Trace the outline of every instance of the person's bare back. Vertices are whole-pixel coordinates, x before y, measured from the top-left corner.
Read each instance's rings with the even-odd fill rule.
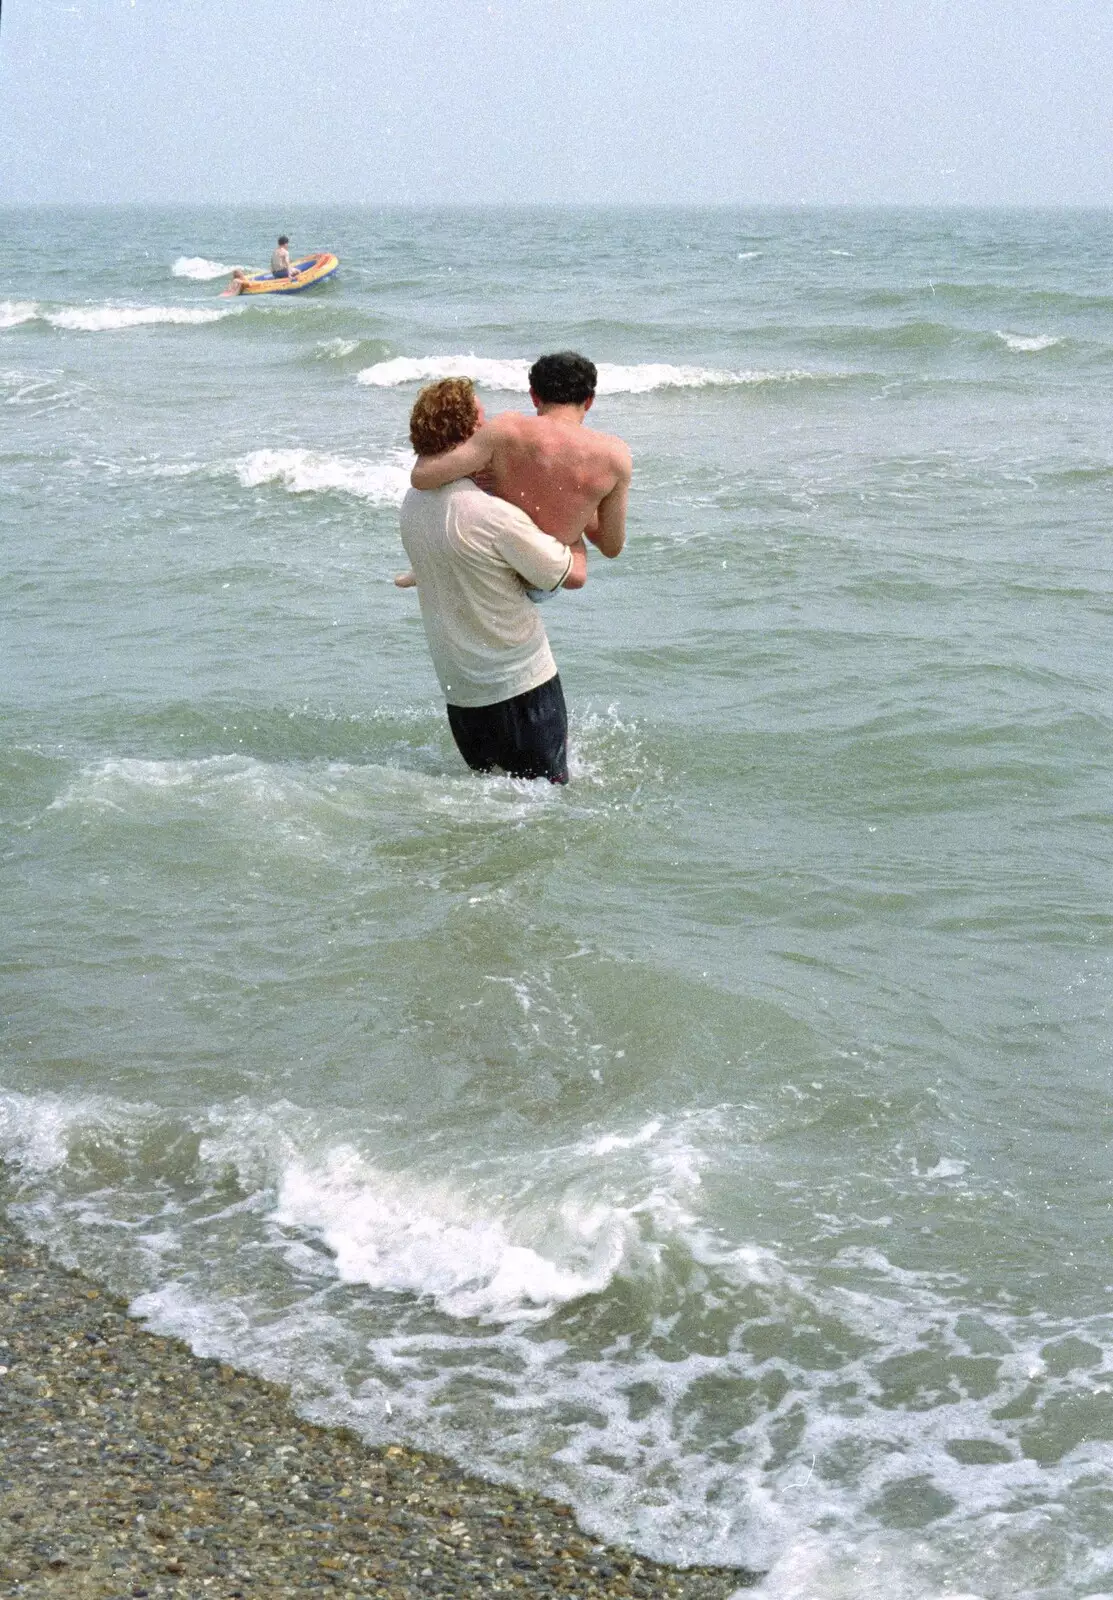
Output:
[[[565,354],[541,358],[530,371],[531,395],[539,415],[506,412],[483,424],[468,440],[443,454],[419,459],[410,477],[415,489],[435,489],[464,476],[479,476],[484,487],[526,512],[541,530],[572,546],[585,534],[605,556],[616,557],[624,547],[631,455],[622,439],[586,430],[582,425],[594,397],[595,367],[582,357]]]

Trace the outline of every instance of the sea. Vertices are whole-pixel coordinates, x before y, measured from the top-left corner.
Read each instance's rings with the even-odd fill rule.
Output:
[[[9,210],[0,213],[0,1152],[9,1214],[56,1258],[126,1297],[136,1318],[206,1355],[287,1384],[305,1416],[444,1454],[478,1473],[566,1500],[591,1534],[675,1563],[723,1563],[760,1573],[759,1600],[1091,1600],[1113,1594],[1113,1199],[1110,990],[1113,949],[1113,213],[1056,210],[220,208]],[[572,781],[567,788],[470,774],[453,748],[412,592],[395,589],[410,407],[423,381],[468,373],[488,410],[529,409],[526,370],[537,354],[568,347],[599,365],[592,425],[627,439],[635,462],[627,550],[543,610],[570,707]],[[341,258],[334,280],[295,297],[220,299],[232,266],[263,267],[278,233]]]

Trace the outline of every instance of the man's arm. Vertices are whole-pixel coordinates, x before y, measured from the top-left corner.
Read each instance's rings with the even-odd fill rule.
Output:
[[[618,480],[615,485],[599,504],[593,530],[590,524],[585,534],[604,556],[613,559],[621,553],[625,543],[625,528],[629,489],[632,472],[632,461],[628,450],[622,445]]]
[[[425,490],[438,488],[463,477],[468,477],[490,465],[493,453],[493,439],[490,429],[485,424],[464,442],[438,455],[419,457],[411,473],[411,483],[414,488]]]
[[[571,565],[562,585],[565,590],[578,590],[585,586],[587,579],[587,566],[586,549],[582,538],[573,545],[569,547],[572,555]]]
[[[496,497],[491,497],[485,512],[485,521],[492,535],[494,550],[522,580],[527,587],[552,592],[564,586],[571,588],[583,587],[586,577],[586,552],[581,539],[571,546],[545,533],[520,509]]]

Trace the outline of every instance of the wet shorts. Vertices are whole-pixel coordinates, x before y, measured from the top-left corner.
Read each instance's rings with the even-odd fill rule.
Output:
[[[502,702],[478,708],[447,707],[450,728],[459,751],[470,767],[481,772],[497,767],[513,777],[532,778],[547,777],[551,783],[567,784],[567,712],[559,675],[532,690]]]

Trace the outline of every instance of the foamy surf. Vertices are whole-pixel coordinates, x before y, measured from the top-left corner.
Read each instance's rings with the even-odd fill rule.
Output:
[[[1089,1594],[1080,1571],[1113,1553],[1109,1539],[1073,1548],[1064,1504],[1113,1489],[1113,1463],[1101,1438],[1085,1438],[1059,1461],[1039,1462],[1024,1448],[1034,1409],[1100,1408],[1112,1373],[1105,1320],[1066,1327],[1000,1312],[970,1318],[951,1283],[896,1268],[873,1252],[874,1293],[825,1285],[781,1255],[717,1235],[701,1216],[699,1171],[717,1143],[736,1148],[744,1128],[730,1111],[598,1126],[579,1141],[472,1159],[455,1170],[432,1150],[398,1170],[398,1126],[368,1118],[359,1149],[339,1132],[351,1114],[240,1100],[187,1113],[104,1096],[0,1093],[0,1155],[20,1171],[17,1214],[35,1237],[134,1296],[131,1309],[155,1330],[186,1338],[197,1351],[286,1382],[311,1415],[352,1426],[372,1440],[406,1437],[493,1476],[522,1480],[571,1500],[586,1528],[668,1560],[740,1563],[765,1572],[764,1600],[942,1600],[1027,1593],[1034,1539],[1052,1581],[1038,1592]],[[900,1366],[923,1370],[923,1389],[900,1404],[886,1390]],[[617,1346],[605,1304],[621,1279],[626,1312]],[[677,1315],[697,1321],[701,1340],[677,1343]],[[586,1349],[562,1320],[570,1307],[589,1333]],[[266,1265],[257,1282],[243,1280],[244,1252]]]
[[[2,301],[0,305],[0,330],[12,328],[34,320],[38,317],[38,305],[34,302]]]
[[[172,276],[198,281],[210,281],[229,274],[233,271],[230,266],[201,257],[191,257],[181,256],[173,263],[171,270]]]
[[[65,380],[63,374],[58,372],[33,374],[17,370],[0,371],[0,398],[5,405],[25,407],[42,412],[69,408],[78,405],[85,390],[85,385]]]
[[[1063,342],[1060,337],[1048,334],[1040,335],[1023,335],[997,330],[996,337],[1004,343],[1008,349],[1020,353],[1036,353],[1055,347]]]
[[[79,769],[46,808],[52,813],[79,812],[88,828],[109,830],[153,823],[168,829],[203,812],[212,836],[236,837],[255,849],[328,859],[349,849],[353,830],[360,836],[389,809],[403,827],[437,816],[450,826],[468,827],[534,823],[543,827],[548,819],[593,816],[590,806],[576,807],[569,797],[546,782],[481,776],[468,772],[451,749],[441,707],[412,714],[422,732],[410,738],[426,740],[429,718],[443,739],[443,758],[424,770],[410,763],[329,761],[286,765],[234,754],[190,760],[155,760],[132,757],[107,758]]]
[[[355,1150],[342,1147],[331,1151],[323,1170],[292,1163],[283,1176],[274,1218],[280,1225],[317,1235],[331,1252],[341,1281],[392,1293],[428,1297],[445,1316],[487,1323],[540,1322],[561,1306],[606,1289],[637,1239],[628,1216],[606,1205],[579,1206],[569,1197],[555,1211],[533,1218],[534,1230],[548,1241],[548,1247],[527,1236],[516,1237],[505,1219],[472,1202],[448,1183],[442,1189],[377,1170]],[[556,1234],[564,1248],[555,1253]]]
[[[54,328],[65,331],[102,332],[120,331],[138,327],[165,325],[191,326],[208,324],[239,313],[241,307],[181,307],[177,306],[123,307],[102,305],[85,307],[70,307],[54,311],[41,311],[36,308],[36,316]]]
[[[63,331],[100,332],[125,330],[136,327],[161,325],[201,325],[217,321],[239,312],[242,307],[185,307],[175,306],[123,307],[110,305],[74,306],[48,310],[37,302],[0,302],[0,330],[9,329],[37,321]]]
[[[397,460],[375,462],[301,449],[260,449],[243,458],[236,464],[236,475],[243,488],[254,488],[269,484],[279,484],[292,494],[333,492],[351,495],[375,504],[390,505],[400,504],[409,486],[409,475],[413,458],[400,452]]]
[[[521,394],[528,393],[530,360],[484,358],[471,355],[450,355],[421,358],[398,357],[372,365],[356,375],[359,384],[387,388],[428,382],[447,377],[470,377],[479,387]],[[598,366],[598,394],[642,394],[665,389],[727,388],[753,385],[806,381],[816,375],[803,370],[771,371],[732,370],[660,363],[627,365],[603,363]]]
[[[318,341],[315,350],[316,358],[322,360],[340,360],[345,359],[357,352],[362,341],[357,339],[338,336],[327,340]]]

